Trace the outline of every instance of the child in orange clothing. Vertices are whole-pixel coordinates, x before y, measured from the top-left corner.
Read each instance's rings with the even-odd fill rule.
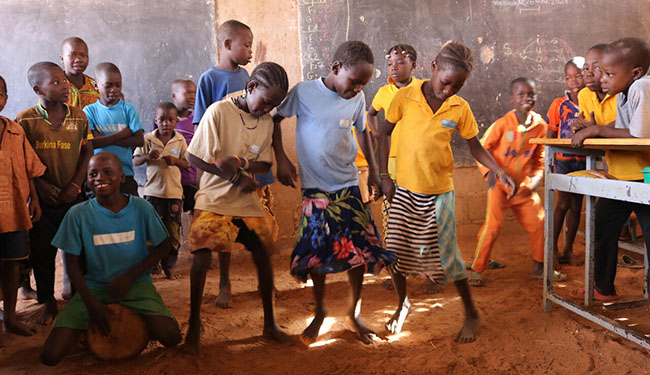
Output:
[[[478,235],[479,240],[474,257],[468,282],[473,286],[484,286],[481,273],[487,268],[491,252],[503,222],[505,208],[511,207],[518,220],[530,236],[534,262],[533,276],[543,275],[544,221],[544,209],[538,194],[534,191],[543,179],[543,146],[529,143],[530,138],[545,137],[547,124],[538,113],[532,112],[536,102],[535,83],[527,78],[516,78],[510,84],[511,98],[514,109],[498,120],[490,127],[482,139],[483,147],[490,152],[501,168],[514,178],[518,187],[517,192],[512,198],[507,199],[508,192],[500,183],[488,189],[488,200],[486,220]],[[495,180],[495,175],[491,172],[486,174],[489,182]],[[555,277],[560,278],[559,272]]]

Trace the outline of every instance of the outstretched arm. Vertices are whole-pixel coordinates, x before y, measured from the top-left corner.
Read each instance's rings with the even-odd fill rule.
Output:
[[[385,195],[388,200],[392,200],[395,190],[394,184],[388,173],[388,160],[389,156],[391,139],[390,137],[396,125],[387,121],[379,130],[380,131],[379,140],[379,167],[378,165],[381,183],[381,193]]]
[[[497,178],[500,180],[509,191],[507,198],[511,198],[517,192],[517,186],[515,182],[498,164],[487,150],[481,144],[477,137],[473,137],[466,140],[471,153],[476,160],[490,170],[490,172],[495,173]]]
[[[284,151],[283,147],[281,126],[280,124],[284,117],[276,113],[273,117],[274,124],[273,139],[273,143],[272,143],[275,154],[277,165],[277,177],[282,184],[288,186],[295,187],[295,182],[297,179],[297,172],[295,167]]]

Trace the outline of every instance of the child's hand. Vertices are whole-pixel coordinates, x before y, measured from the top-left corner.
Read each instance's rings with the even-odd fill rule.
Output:
[[[379,193],[381,184],[378,173],[376,171],[371,170],[368,176],[367,184],[372,199],[375,200],[378,198]]]
[[[77,198],[80,189],[78,185],[71,183],[69,183],[61,192],[59,199],[62,203],[71,203]]]
[[[151,150],[147,156],[146,160],[157,160],[160,156],[160,152],[157,150]]]
[[[488,171],[487,176],[487,184],[488,188],[492,188],[496,185],[497,179],[497,174],[491,171]]]
[[[573,135],[571,139],[571,143],[574,148],[578,148],[583,146],[584,140],[588,138],[592,138],[598,135],[598,130],[599,130],[597,126],[590,126],[592,127],[585,128],[579,131]]]
[[[506,198],[509,199],[513,197],[517,192],[517,185],[515,181],[507,172],[503,171],[501,173],[497,173],[496,175],[504,186],[505,186],[508,193]]]
[[[57,206],[61,204],[59,195],[56,191],[53,185],[46,182],[41,179],[35,179],[35,184],[39,193],[40,197],[48,204],[53,206]]]
[[[132,286],[133,280],[130,276],[126,275],[122,275],[114,279],[110,282],[109,289],[111,296],[116,299],[120,299],[126,295]]]
[[[592,126],[596,126],[594,114],[592,110],[590,120],[588,121],[581,117],[578,117],[577,119],[572,126],[572,133],[575,134],[581,130]]]
[[[93,303],[88,306],[88,310],[90,323],[97,326],[102,336],[107,337],[110,333],[110,326],[108,322],[109,316],[115,314],[114,310],[110,309],[107,305],[96,300],[95,299],[95,303]]]
[[[287,158],[279,158],[277,161],[277,175],[278,179],[282,184],[286,186],[290,186],[295,188],[295,182],[297,179],[297,172],[295,167],[291,161]]]
[[[234,156],[228,156],[217,160],[215,164],[218,169],[222,171],[226,175],[232,175],[241,167],[240,163],[240,159]]]
[[[250,193],[254,191],[255,191],[258,186],[258,184],[254,179],[247,175],[243,174],[242,174],[238,180],[236,181],[235,186],[240,192],[246,193]]]
[[[392,199],[395,193],[395,186],[393,180],[389,177],[383,177],[380,182],[381,186],[381,192],[389,202],[393,200]]]
[[[38,199],[33,199],[29,202],[28,206],[30,217],[32,223],[35,223],[39,221],[41,217],[42,211],[39,204]]]
[[[175,165],[175,161],[177,158],[172,155],[164,155],[166,156],[162,156],[162,158],[166,163],[169,166]]]

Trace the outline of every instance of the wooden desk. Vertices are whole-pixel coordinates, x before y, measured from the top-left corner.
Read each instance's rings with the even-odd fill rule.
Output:
[[[530,143],[545,145],[545,243],[544,266],[544,295],[543,310],[549,314],[554,303],[566,308],[591,321],[650,350],[650,338],[589,308],[593,304],[595,229],[595,211],[596,197],[601,197],[650,205],[650,184],[618,180],[600,179],[565,175],[553,173],[556,152],[564,152],[586,156],[586,169],[595,169],[596,158],[604,155],[604,150],[650,151],[650,139],[627,138],[623,139],[595,138],[585,140],[583,148],[572,148],[570,139],[557,139],[535,138]],[[553,292],[552,277],[553,271],[554,190],[586,195],[585,240],[585,291],[584,306]],[[647,299],[650,292],[650,275],[648,269],[648,254],[645,250],[644,295]]]

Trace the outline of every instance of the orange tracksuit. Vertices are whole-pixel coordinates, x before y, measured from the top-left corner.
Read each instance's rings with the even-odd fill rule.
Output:
[[[530,178],[534,176],[542,177],[544,166],[544,146],[529,143],[529,139],[545,137],[547,129],[547,125],[540,115],[531,111],[529,117],[531,124],[527,127],[519,124],[514,109],[503,117],[494,122],[484,135],[481,141],[485,149],[490,152],[496,161],[516,182],[518,186],[518,191],[510,200],[506,199],[507,191],[500,181],[492,188],[488,189],[488,197],[486,219],[478,235],[478,242],[472,266],[472,271],[481,272],[487,268],[494,242],[497,238],[502,225],[506,207],[510,207],[520,223],[529,234],[534,260],[543,263],[544,235],[544,209],[539,195],[530,189]],[[487,168],[480,166],[483,175],[487,174]]]

